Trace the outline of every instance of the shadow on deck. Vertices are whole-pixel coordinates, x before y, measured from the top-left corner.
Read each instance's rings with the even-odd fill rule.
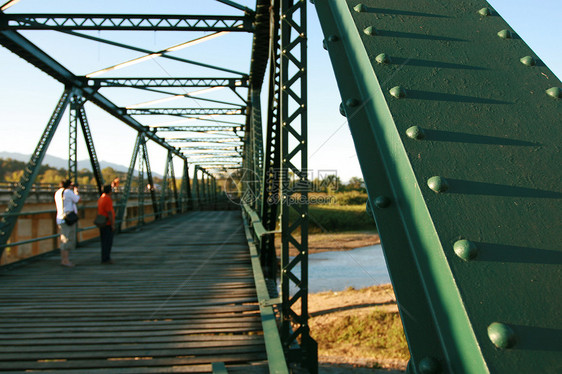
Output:
[[[59,265],[58,253],[23,266],[0,270],[1,299],[0,310],[0,371],[46,370],[82,373],[87,372],[124,373],[163,372],[211,372],[211,362],[225,362],[229,373],[268,372],[264,341],[249,252],[239,211],[194,212],[160,221],[135,232],[124,233],[116,236],[112,252],[113,265],[101,265],[99,242],[89,243],[70,254],[77,267],[65,268]]]

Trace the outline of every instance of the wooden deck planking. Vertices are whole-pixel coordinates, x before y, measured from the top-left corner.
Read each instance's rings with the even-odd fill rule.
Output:
[[[135,373],[150,372],[210,372],[212,362],[225,362],[230,372],[267,372],[265,348],[249,253],[239,211],[220,212],[193,212],[149,225],[141,230],[116,236],[112,252],[113,265],[101,265],[99,242],[91,243],[70,254],[77,267],[65,268],[59,265],[58,254],[20,266],[0,269],[0,314],[0,371],[15,372],[38,370],[65,372]]]

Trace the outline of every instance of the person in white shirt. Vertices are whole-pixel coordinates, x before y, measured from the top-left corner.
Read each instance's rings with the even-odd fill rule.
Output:
[[[57,211],[56,222],[60,230],[61,246],[61,266],[72,267],[75,265],[69,260],[69,251],[76,248],[76,234],[77,222],[69,226],[64,220],[64,218],[67,213],[73,211],[77,214],[78,210],[76,204],[81,200],[76,186],[72,187],[69,179],[61,181],[61,188],[55,192],[54,198]]]

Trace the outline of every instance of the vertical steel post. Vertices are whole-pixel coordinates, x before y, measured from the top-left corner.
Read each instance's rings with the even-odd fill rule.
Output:
[[[280,27],[279,22],[280,0],[274,0],[270,15],[271,37],[269,82],[266,141],[264,152],[263,174],[262,178],[263,184],[261,195],[262,199],[261,212],[261,219],[266,230],[274,232],[277,226],[280,185],[280,145],[279,106],[280,86],[279,82],[280,74],[280,44]],[[276,279],[278,274],[277,259],[275,248],[275,235],[265,235],[261,237],[260,254],[261,263],[265,276],[270,279]]]
[[[281,283],[282,302],[281,311],[281,335],[289,361],[302,363],[311,372],[318,372],[317,351],[317,344],[310,336],[308,321],[308,189],[309,191],[307,152],[307,80],[306,11],[307,1],[281,0],[281,51],[280,74],[281,97],[280,104],[281,126],[281,194],[282,198],[281,211],[282,234]],[[289,254],[290,246],[294,246],[299,254],[290,261]],[[296,179],[292,186],[288,172],[292,172]],[[300,275],[294,272],[296,265],[300,265]],[[290,211],[294,212],[294,218],[290,218]],[[293,306],[300,304],[298,310]],[[300,241],[297,235],[300,231]]]
[[[189,169],[187,159],[184,159],[183,174],[182,186],[181,191],[182,195],[185,190],[185,204],[182,199],[182,211],[186,209],[192,209],[193,207],[192,201],[193,203],[192,189],[190,184]]]
[[[165,211],[166,213],[167,207],[166,209],[167,204],[166,200],[167,196],[168,181],[169,167],[171,160],[172,155],[170,150],[168,150],[165,166],[163,178],[161,195],[160,206],[160,211],[161,211],[163,215]]]
[[[145,163],[146,169],[147,179],[153,208],[153,212],[156,220],[157,219],[161,218],[158,201],[156,196],[155,187],[150,165],[148,152],[146,144],[146,139],[147,138],[143,137],[143,141],[141,142],[141,146],[143,150],[143,159]]]
[[[94,175],[98,189],[100,193],[102,192],[104,183],[103,176],[101,172],[101,168],[98,160],[94,145],[93,140],[88,122],[84,108],[85,100],[83,100],[77,109],[78,115],[85,140],[91,164]]]
[[[66,88],[58,102],[52,115],[40,139],[36,148],[24,170],[23,174],[5,211],[6,215],[0,221],[0,244],[4,245],[8,242],[17,220],[17,214],[20,213],[38,174],[39,170],[47,149],[54,135],[66,108],[70,100],[71,88]]]
[[[68,151],[69,149],[68,162],[68,178],[76,184],[78,183],[77,178],[78,178],[77,171],[77,144],[78,122],[78,116],[79,118],[78,109],[81,104],[82,98],[75,93],[71,98],[70,104],[69,119],[69,144]]]
[[[251,131],[252,135],[251,139],[252,143],[252,167],[250,176],[251,178],[252,202],[248,202],[254,210],[258,210],[261,205],[262,196],[261,189],[262,185],[263,161],[263,135],[261,113],[261,103],[260,99],[261,93],[261,89],[253,88],[251,94],[251,117],[250,121],[252,130]]]
[[[139,169],[138,182],[138,226],[145,224],[144,219],[145,211],[144,207],[145,193],[145,189],[146,189],[144,181],[145,153],[146,150],[145,143],[146,140],[143,133],[141,139],[139,151]],[[151,189],[150,182],[148,188]]]
[[[177,214],[181,212],[181,204],[179,196],[178,191],[173,163],[173,155],[170,151],[170,175],[172,187],[174,201],[175,209],[175,214]]]
[[[116,219],[118,233],[122,229],[122,225],[126,210],[126,208],[131,189],[137,157],[140,150],[140,146],[143,135],[141,132],[139,132],[136,139],[127,175],[127,178],[125,186],[122,197],[120,202]]]
[[[196,209],[200,209],[201,194],[200,190],[198,172],[199,174],[199,167],[200,166],[196,165],[194,171],[193,185],[195,192],[195,204],[194,208]]]

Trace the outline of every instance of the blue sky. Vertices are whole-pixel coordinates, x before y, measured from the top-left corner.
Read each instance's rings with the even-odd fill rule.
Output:
[[[322,33],[313,7],[309,6],[308,38],[309,60],[309,165],[312,170],[335,170],[343,180],[361,175],[350,134],[345,121],[338,111],[340,99],[327,53],[322,47]],[[0,46],[0,140],[0,151],[32,153],[63,89],[62,85]],[[562,77],[562,42],[559,22],[562,15],[562,2],[555,0],[532,2],[521,0],[494,0],[489,2],[558,77]],[[130,58],[131,54],[110,47],[82,41],[78,43],[69,37],[52,32],[27,32],[28,37],[47,51],[57,56],[76,74],[85,74]],[[128,166],[134,142],[134,132],[93,105],[86,108],[99,158]],[[202,45],[190,48],[184,52],[186,58],[215,61],[219,65],[248,72],[251,39],[247,36],[229,34]],[[91,2],[71,0],[46,1],[42,0],[22,0],[8,12],[80,12]],[[131,76],[151,69],[154,76],[177,75],[194,76],[199,73],[197,69],[190,70],[188,74],[181,70],[186,68],[176,63],[157,61],[149,61],[131,68],[125,72]],[[93,12],[122,12],[126,8],[132,13],[150,13],[154,1],[111,1],[99,0]],[[65,116],[47,153],[61,157],[68,157],[68,120]],[[179,6],[185,14],[203,13],[201,6],[195,9],[191,1],[160,0],[157,13],[176,13]],[[136,36],[155,48],[185,41],[185,35],[171,37],[147,31],[143,36]],[[149,146],[152,170],[162,173],[165,165],[165,153],[159,146]],[[204,9],[211,14],[239,13],[235,10],[214,1],[206,0]],[[129,92],[125,105],[143,101],[133,92]],[[87,158],[84,144],[79,143],[79,159]],[[231,59],[241,48],[247,57]],[[135,45],[137,40],[131,41],[131,35],[124,32],[122,38]],[[254,0],[243,0],[238,2],[253,8]],[[177,163],[176,174],[182,171]],[[122,99],[114,96],[120,106]]]

